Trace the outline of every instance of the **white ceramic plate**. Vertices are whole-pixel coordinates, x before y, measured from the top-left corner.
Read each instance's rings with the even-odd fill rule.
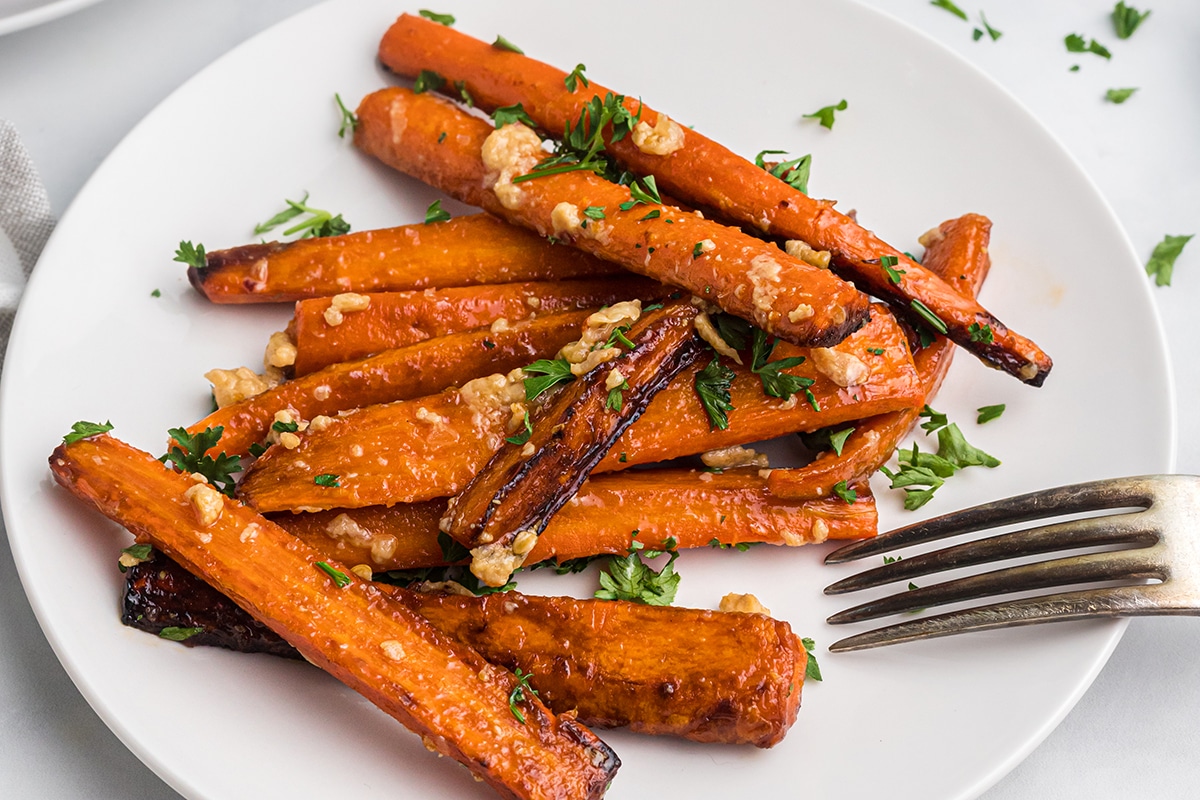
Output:
[[[487,797],[461,768],[428,755],[418,741],[353,693],[306,665],[216,651],[192,651],[122,627],[115,612],[121,583],[114,556],[128,538],[52,485],[44,460],[73,421],[111,419],[125,439],[157,453],[169,427],[191,422],[207,412],[206,368],[257,363],[265,337],[282,324],[289,310],[209,306],[190,290],[171,254],[181,238],[220,248],[252,240],[251,226],[308,189],[314,204],[341,212],[358,229],[418,220],[436,193],[370,162],[337,137],[333,93],[355,99],[389,81],[373,60],[378,38],[400,9],[395,3],[366,0],[325,5],[291,19],[227,55],[165,101],[108,157],[60,224],[26,293],[0,391],[2,500],[16,561],[41,626],[82,693],[132,750],[181,793],[193,798],[326,797],[349,790],[422,798]],[[1044,389],[1033,390],[961,356],[936,405],[960,422],[969,440],[1004,460],[999,470],[971,470],[951,480],[923,514],[1065,482],[1171,469],[1174,413],[1163,341],[1136,258],[1112,213],[1077,166],[1014,100],[952,54],[890,18],[848,2],[745,2],[697,12],[679,3],[639,4],[595,14],[558,3],[495,4],[456,0],[459,28],[484,38],[503,33],[535,56],[560,65],[588,64],[590,76],[646,100],[748,156],[767,147],[814,153],[812,191],[857,209],[860,220],[902,247],[942,219],[975,210],[995,219],[994,272],[983,299],[1003,320],[1042,343],[1058,362]],[[1120,623],[1083,623],[973,636],[855,654],[821,655],[825,683],[806,686],[800,719],[784,743],[770,751],[606,733],[625,762],[609,796],[767,796],[948,798],[977,796],[1037,745],[1084,691],[1120,636]],[[842,634],[822,621],[845,603],[823,597],[819,588],[848,571],[820,566],[821,548],[784,553],[766,547],[743,553],[697,551],[681,557],[679,604],[713,608],[723,593],[752,591],[800,633],[826,645]],[[520,579],[524,590],[586,594],[594,587],[594,574],[559,579],[540,574]],[[850,102],[831,132],[800,116],[844,97]],[[878,483],[885,527],[917,518]],[[977,428],[972,410],[1001,401],[1009,406],[1002,419]]]
[[[95,3],[100,0],[0,0],[0,34],[3,34],[39,25],[70,14]]]

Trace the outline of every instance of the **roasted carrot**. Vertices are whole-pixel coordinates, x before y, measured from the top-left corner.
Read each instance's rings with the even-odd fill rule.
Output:
[[[464,202],[479,205],[509,221],[557,238],[639,274],[685,289],[790,342],[808,346],[829,346],[864,324],[869,303],[864,295],[827,272],[741,231],[651,200],[635,204],[629,188],[612,183],[589,171],[544,172],[535,179],[520,182],[545,156],[538,134],[518,123],[493,130],[488,123],[435,96],[394,88],[370,94],[359,106],[355,143],[360,149]],[[442,131],[450,128],[463,134],[440,141]]]
[[[595,308],[622,300],[659,298],[667,290],[659,283],[631,276],[612,279],[485,285],[471,287],[371,294],[366,309],[332,317],[338,324],[330,324],[326,315],[333,301],[327,297],[298,302],[291,330],[296,344],[295,375],[301,376],[338,362],[347,361],[434,337],[495,324],[499,327],[532,316],[571,309]]]
[[[622,319],[631,319],[625,339],[633,348],[626,351],[618,340],[611,347],[601,331],[591,348],[576,348],[581,374],[539,406],[527,412],[527,436],[508,438],[453,502],[440,527],[472,551],[471,571],[489,586],[502,586],[523,562],[552,516],[571,498],[618,437],[641,416],[649,402],[681,371],[696,361],[704,347],[693,325],[699,310],[688,301],[677,298],[636,318],[622,317],[625,309],[637,309],[633,303],[612,306],[612,327]]]
[[[306,432],[298,449],[273,447],[248,470],[239,490],[246,501],[265,512],[304,508],[310,510],[414,502],[457,493],[515,430],[523,417],[514,418],[511,406],[526,399],[521,376],[494,376],[439,395],[366,408],[334,422],[322,432]],[[624,433],[597,469],[608,471],[819,428],[920,404],[923,394],[911,362],[903,331],[884,307],[875,308],[871,321],[832,350],[862,366],[861,381],[845,388],[817,368],[813,358],[785,372],[814,380],[810,388],[819,412],[797,394],[785,401],[765,396],[758,376],[747,367],[734,365],[728,428],[714,430],[694,391],[698,365],[686,370],[652,401],[643,416]],[[774,357],[804,356],[811,353],[780,342]],[[338,486],[313,484],[314,478],[322,473],[339,475]]]
[[[429,395],[496,371],[510,371],[541,358],[552,358],[559,348],[577,338],[579,328],[590,312],[586,310],[561,312],[516,322],[496,331],[484,328],[431,338],[358,360],[335,364],[271,388],[265,392],[216,411],[188,428],[189,434],[220,426],[224,429],[217,447],[230,455],[243,455],[267,437],[277,412],[287,410],[304,421],[366,406]]]
[[[889,302],[900,313],[915,323],[929,325],[927,317],[913,308],[918,302],[944,324],[951,339],[987,362],[1039,387],[1052,367],[1051,359],[1034,343],[1007,328],[987,310],[952,289],[946,282],[834,209],[832,202],[811,198],[698,132],[684,128],[637,100],[622,98],[625,107],[645,124],[642,136],[607,142],[607,151],[634,174],[654,175],[661,188],[696,206],[713,208],[742,224],[785,239],[802,240],[818,250],[831,252],[835,269],[866,291]],[[611,91],[595,82],[568,90],[564,72],[520,54],[493,46],[447,27],[405,13],[384,35],[379,52],[382,63],[398,74],[412,78],[422,70],[433,70],[445,79],[444,87],[469,92],[477,106],[488,111],[518,103],[539,127],[555,134],[578,120],[585,104]],[[894,260],[901,279],[895,284],[879,263],[884,256]],[[988,342],[971,336],[972,326],[989,327],[994,338]]]
[[[627,727],[639,733],[680,736],[697,741],[769,747],[779,742],[795,719],[808,655],[787,624],[762,614],[730,613],[605,601],[523,595],[515,591],[481,597],[418,592],[388,586],[380,588],[452,638],[469,645],[493,663],[530,675],[530,685],[555,713],[575,712],[584,724],[605,727]],[[233,650],[299,657],[297,652],[210,587],[161,554],[127,570],[123,623],[158,635],[166,627],[202,628],[182,643],[186,646],[222,646]]]
[[[891,412],[855,423],[853,433],[847,438],[840,454],[827,450],[804,468],[773,471],[768,484],[773,494],[799,499],[820,496],[840,481],[853,481],[867,478],[889,459],[903,437],[907,435],[918,420],[919,406]],[[988,249],[992,221],[981,215],[969,214],[943,223],[924,237],[928,243],[923,264],[964,295],[971,296],[978,292],[990,268]],[[954,344],[946,338],[938,337],[926,347],[916,346],[914,363],[928,404],[939,387],[953,358]]]
[[[412,225],[283,243],[252,244],[208,253],[205,268],[188,267],[188,277],[194,287],[214,303],[277,303],[349,292],[380,292],[525,281],[554,280],[620,274],[620,269],[571,248],[556,248],[534,235],[485,214],[475,214],[440,223]]]
[[[390,601],[380,590],[335,562],[331,563],[268,520],[187,475],[170,470],[149,455],[105,435],[58,447],[49,459],[56,480],[81,499],[199,575],[293,645],[310,661],[350,686],[419,735],[430,749],[456,759],[505,798],[600,798],[619,763],[611,749],[570,716],[555,716],[534,697],[523,698],[521,719],[512,713],[511,693],[519,685],[514,675],[491,667],[480,655],[448,638],[407,607]]]

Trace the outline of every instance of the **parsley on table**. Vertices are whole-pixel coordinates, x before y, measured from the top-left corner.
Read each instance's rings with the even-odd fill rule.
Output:
[[[324,473],[315,476],[313,481],[315,485],[331,488],[340,488],[339,475],[331,473]]]
[[[515,445],[523,445],[527,443],[533,432],[533,428],[530,414],[526,412],[523,422],[523,430],[509,437],[505,437],[505,441]]]
[[[755,328],[753,341],[751,371],[760,377],[764,393],[787,401],[794,393],[804,392],[811,405],[815,400],[809,387],[814,383],[813,379],[789,374],[781,371],[801,365],[805,361],[804,357],[796,356],[768,361],[779,339],[771,338],[761,329]]]
[[[448,221],[452,218],[450,213],[441,208],[440,200],[436,200],[430,204],[426,211],[424,224],[429,224]]]
[[[453,26],[456,21],[454,15],[438,13],[427,9],[420,9],[419,15],[432,21],[443,25],[449,27]]]
[[[981,39],[985,31],[992,41],[998,40],[1004,33],[992,27],[987,21],[982,11],[980,11],[980,19],[983,29],[975,28],[973,31],[973,39],[977,41]]]
[[[510,51],[519,54],[524,55],[524,51],[519,47],[508,40],[503,35],[498,35],[492,46],[496,48]]]
[[[541,359],[525,367],[524,371],[535,376],[524,378],[524,386],[527,400],[533,400],[555,385],[574,380],[575,376],[571,371],[571,364],[565,359]]]
[[[1106,59],[1111,59],[1111,54],[1109,50],[1094,39],[1087,41],[1080,35],[1072,33],[1065,37],[1064,41],[1066,48],[1069,52],[1089,52]]]
[[[828,129],[832,129],[835,121],[835,112],[847,110],[848,104],[846,100],[842,99],[838,104],[823,107],[812,113],[801,115],[805,118],[813,118],[818,120],[820,125]]]
[[[994,342],[994,333],[989,324],[981,325],[977,322],[973,322],[968,328],[970,341],[988,344]]]
[[[806,666],[805,680],[814,680],[819,682],[823,680],[820,668],[818,664],[814,653],[815,647],[815,641],[811,638],[806,637],[801,639],[802,644],[808,655]]]
[[[1166,235],[1161,242],[1156,245],[1150,259],[1144,266],[1148,275],[1154,276],[1157,286],[1169,286],[1172,278],[1174,265],[1181,252],[1193,235],[1182,235],[1176,236]]]
[[[517,668],[514,673],[516,683],[509,695],[509,703],[510,711],[521,724],[526,724],[526,719],[523,713],[517,708],[518,704],[528,702],[527,692],[535,696],[539,693],[528,684],[532,673],[523,673],[521,669]]]
[[[574,93],[580,83],[585,88],[589,87],[589,82],[584,73],[586,66],[580,62],[564,80],[564,84],[568,91]]]
[[[167,626],[160,630],[158,634],[160,638],[167,639],[173,641],[182,642],[204,631],[204,627],[187,627]]]
[[[531,128],[535,128],[536,124],[528,115],[520,102],[514,105],[497,108],[492,115],[496,128],[500,128],[506,125],[520,122]],[[528,178],[528,176],[517,176],[520,178]],[[514,183],[519,181],[514,179]]]
[[[710,422],[711,428],[723,430],[728,428],[728,412],[736,408],[732,405],[730,387],[735,374],[730,368],[721,364],[716,354],[705,368],[696,374],[694,385],[697,394]]]
[[[435,71],[422,69],[419,73],[414,82],[413,91],[418,94],[430,91],[438,91],[446,82],[445,78]]]
[[[883,466],[880,470],[891,480],[890,489],[905,489],[904,507],[909,510],[920,508],[932,498],[935,491],[942,486],[945,480],[961,469],[972,466],[982,466],[993,468],[1001,464],[999,460],[967,443],[956,423],[949,423],[937,428],[938,448],[936,453],[922,453],[915,442],[910,450],[897,450],[900,469],[896,473]],[[932,423],[941,423],[945,418],[926,406],[921,415],[930,417]]]
[[[977,424],[983,424],[1000,417],[1006,409],[1006,404],[997,404],[978,408]]]
[[[606,600],[624,600],[655,606],[668,606],[674,601],[680,579],[674,570],[674,563],[678,557],[675,540],[669,537],[664,550],[644,550],[644,544],[634,539],[631,543],[628,554],[624,557],[610,556],[607,572],[601,571],[599,575],[601,589],[595,592],[595,598]],[[649,560],[664,554],[669,555],[667,563],[657,572],[642,561],[642,554]]]
[[[812,157],[810,153],[795,159],[779,163],[769,169],[762,157],[771,154],[786,154],[788,151],[776,150],[765,150],[758,153],[754,159],[756,166],[768,171],[772,176],[778,178],[804,194],[808,194],[808,183],[810,176]]]
[[[109,420],[102,424],[86,421],[78,421],[71,426],[71,433],[64,435],[63,440],[64,444],[70,444],[89,437],[109,432],[114,428]]]
[[[947,415],[936,410],[926,404],[919,413],[919,417],[927,419],[928,420],[919,426],[927,433],[933,433],[948,425],[949,421]]]
[[[217,445],[224,430],[223,426],[215,426],[191,435],[182,427],[169,429],[168,433],[173,442],[168,452],[158,460],[171,464],[186,474],[198,473],[205,477],[209,483],[227,495],[233,497],[235,483],[232,475],[241,470],[240,457],[230,456],[223,452],[214,457],[207,455],[208,451]]]
[[[1143,12],[1128,6],[1122,1],[1117,2],[1111,15],[1116,35],[1121,39],[1128,39],[1151,12],[1148,10]]]
[[[174,261],[182,263],[199,269],[203,269],[207,266],[205,249],[203,245],[198,243],[194,246],[190,241],[181,241],[178,248],[175,253]]]
[[[335,100],[341,115],[341,125],[338,131],[339,138],[344,138],[347,131],[353,134],[357,129],[359,124],[359,120],[356,115],[347,108],[340,97],[340,94],[334,93]]]
[[[857,497],[856,491],[848,487],[846,480],[842,480],[832,487],[834,493],[848,504],[852,504],[856,501]]]
[[[1132,96],[1138,90],[1135,86],[1128,88],[1114,88],[1106,90],[1105,99],[1115,104],[1122,104]]]
[[[966,12],[949,0],[931,0],[931,5],[941,8],[951,13],[965,21],[969,20]]]
[[[343,588],[350,584],[351,580],[347,575],[324,561],[317,561],[315,566],[330,577],[338,588]]]
[[[328,211],[311,207],[307,205],[309,195],[306,191],[300,201],[284,200],[288,207],[266,221],[255,226],[254,234],[263,234],[306,213],[310,217],[282,231],[282,236],[289,236],[301,232],[301,238],[316,238],[340,235],[350,232],[350,226],[343,218],[341,214],[335,215]]]
[[[161,298],[162,294],[160,289],[156,288],[150,293],[152,297],[157,298]]]

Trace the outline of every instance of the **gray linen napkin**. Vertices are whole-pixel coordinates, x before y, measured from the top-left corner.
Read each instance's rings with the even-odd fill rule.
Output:
[[[11,123],[0,119],[0,339],[0,365],[1,369],[17,304],[26,281],[54,226],[48,198],[30,158]],[[14,264],[10,253],[6,253],[10,241],[17,258]]]

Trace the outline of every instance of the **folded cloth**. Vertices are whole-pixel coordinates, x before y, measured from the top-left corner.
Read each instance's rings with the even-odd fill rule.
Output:
[[[54,226],[48,198],[30,158],[11,123],[0,119],[0,365],[1,369],[16,307],[27,279]]]

